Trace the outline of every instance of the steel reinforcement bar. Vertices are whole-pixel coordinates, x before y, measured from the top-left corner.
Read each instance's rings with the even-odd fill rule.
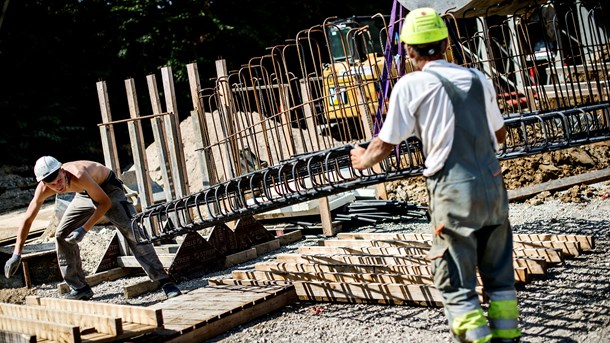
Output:
[[[278,164],[218,184],[192,195],[150,207],[142,212],[135,215],[132,221],[132,228],[138,242],[147,243],[173,237],[240,218],[246,215],[253,215],[294,204],[388,181],[420,175],[424,167],[424,158],[419,141],[409,139],[398,146],[394,152],[377,166],[360,172],[351,166],[350,157],[351,144],[313,153],[294,156]],[[509,135],[498,156],[501,159],[509,159],[582,145],[610,139],[610,103],[603,103],[560,111],[538,112],[510,116],[504,121]]]

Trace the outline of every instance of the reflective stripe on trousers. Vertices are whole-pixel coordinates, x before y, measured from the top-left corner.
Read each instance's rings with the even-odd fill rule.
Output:
[[[490,304],[488,312],[489,323],[494,338],[514,338],[522,336],[518,327],[518,320],[519,314],[518,305],[516,297],[516,292],[512,291],[501,291],[495,292],[491,291],[487,293],[490,299]]]

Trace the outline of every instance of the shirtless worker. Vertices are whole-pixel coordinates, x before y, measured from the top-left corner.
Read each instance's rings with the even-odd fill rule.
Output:
[[[71,289],[70,293],[66,295],[67,299],[89,300],[93,295],[93,291],[86,282],[78,245],[83,239],[88,231],[105,215],[119,230],[126,240],[135,257],[151,280],[159,282],[165,294],[169,298],[180,295],[181,291],[170,279],[151,244],[141,245],[137,243],[131,228],[131,219],[135,212],[135,208],[127,199],[121,182],[112,170],[97,162],[84,160],[62,163],[50,156],[43,156],[36,161],[34,171],[38,184],[17,235],[13,256],[5,263],[5,276],[8,278],[15,274],[21,261],[21,253],[33,221],[47,198],[57,194],[76,193],[74,198],[66,210],[56,230],[56,246],[58,262],[62,276]]]

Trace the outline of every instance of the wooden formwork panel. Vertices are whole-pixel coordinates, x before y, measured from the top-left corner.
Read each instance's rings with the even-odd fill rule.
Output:
[[[437,294],[433,284],[433,278],[426,255],[432,243],[432,234],[370,233],[339,233],[337,239],[320,241],[317,246],[301,246],[296,253],[277,254],[275,261],[257,263],[254,270],[246,271],[234,271],[231,278],[210,280],[215,284],[246,285],[294,285],[298,296],[301,300],[347,302],[366,302],[400,304],[405,303],[434,306],[439,299],[429,294]],[[595,244],[590,236],[531,234],[514,234],[513,263],[515,281],[521,283],[529,282],[530,275],[544,275],[549,265],[563,262],[564,256],[576,256],[582,252],[581,244],[591,249]],[[478,286],[482,286],[482,280],[478,277]]]
[[[37,342],[71,342],[75,343],[86,342],[110,342],[121,341],[159,329],[163,326],[163,320],[161,312],[140,307],[50,298],[26,297],[26,305],[0,304],[0,330],[10,332],[32,336],[35,336]]]
[[[197,342],[206,340],[251,320],[297,301],[296,294],[293,285],[279,285],[262,287],[258,286],[218,285],[208,285],[208,286],[191,291],[178,297],[172,298],[151,306],[149,308],[163,311],[166,330],[162,333],[163,341],[174,342]]]

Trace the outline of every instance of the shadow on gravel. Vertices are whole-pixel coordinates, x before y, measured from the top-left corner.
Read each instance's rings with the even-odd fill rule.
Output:
[[[610,325],[610,246],[610,220],[597,220],[593,221],[568,218],[555,218],[550,220],[536,221],[512,227],[515,233],[535,233],[589,235],[595,238],[595,248],[575,258],[566,259],[563,265],[550,266],[546,274],[540,277],[534,277],[530,283],[518,286],[518,295],[520,304],[521,326],[524,336],[522,342],[604,342],[604,338],[592,338],[591,333],[602,332]]]

